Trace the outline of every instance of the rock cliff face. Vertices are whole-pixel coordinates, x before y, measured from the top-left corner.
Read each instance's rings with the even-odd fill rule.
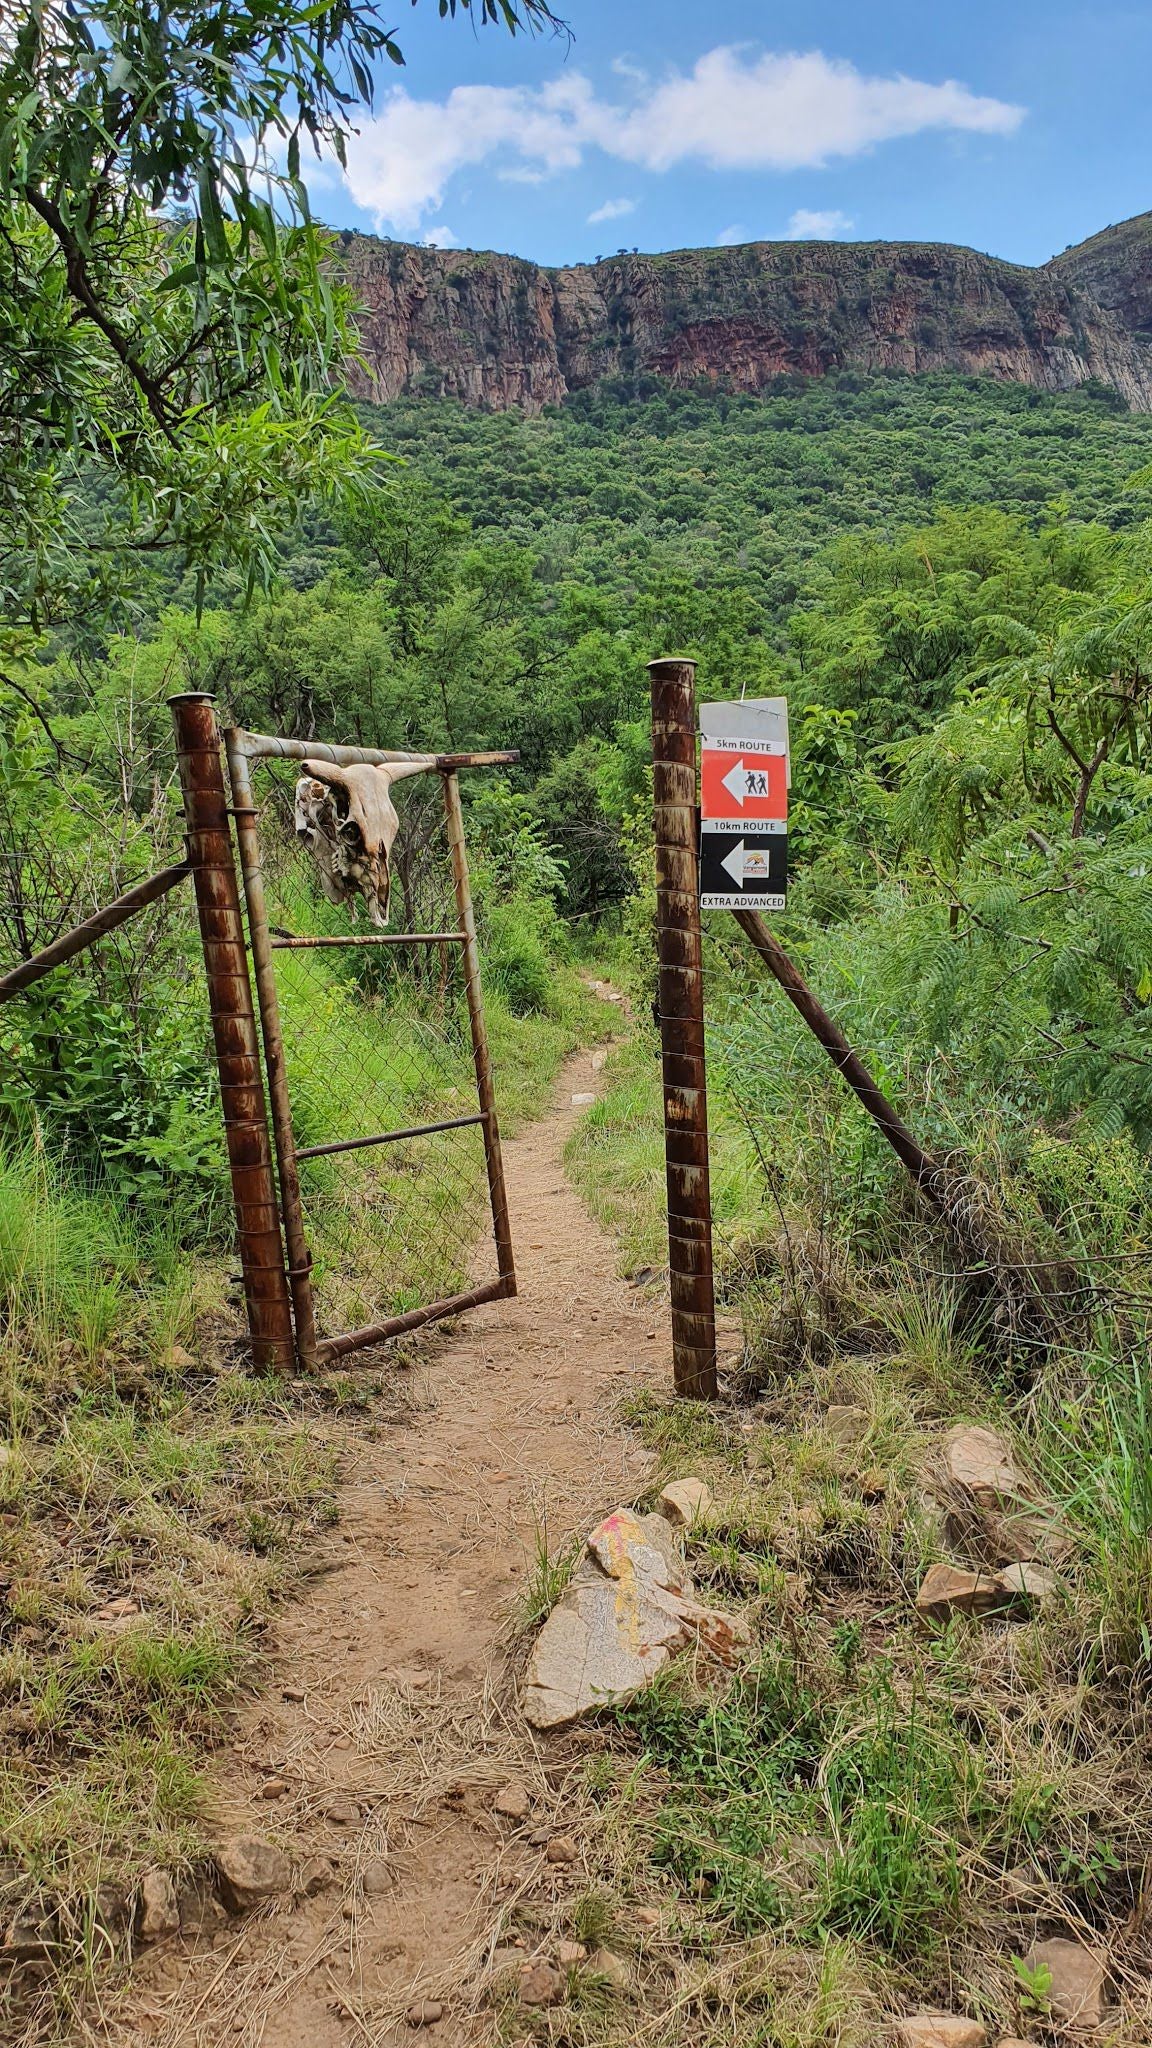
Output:
[[[1014,265],[963,248],[933,244],[755,243],[740,247],[618,257],[554,270],[500,254],[432,250],[345,233],[340,239],[344,271],[361,301],[362,364],[350,379],[357,394],[382,401],[406,392],[451,395],[473,406],[534,411],[604,377],[647,371],[681,384],[703,377],[754,392],[784,372],[820,376],[834,369],[953,370],[1060,391],[1097,378],[1138,410],[1152,410],[1152,230],[1148,218],[1127,224],[1128,240],[1116,229],[1038,269]]]

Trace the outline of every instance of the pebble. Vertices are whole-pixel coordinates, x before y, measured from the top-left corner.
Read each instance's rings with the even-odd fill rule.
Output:
[[[565,1968],[582,1962],[586,1957],[588,1952],[585,1945],[576,1941],[561,1940],[558,1945],[557,1954],[559,1964]]]
[[[300,1873],[300,1888],[305,1896],[312,1897],[330,1888],[335,1880],[335,1872],[331,1863],[327,1858],[317,1856],[310,1859],[303,1867]]]
[[[568,1836],[555,1836],[548,1841],[545,1854],[548,1863],[557,1866],[567,1866],[577,1862],[579,1853],[576,1843]]]
[[[527,1787],[520,1781],[511,1781],[498,1790],[493,1801],[493,1811],[500,1816],[520,1821],[528,1816],[533,1801]]]
[[[1057,1938],[1036,1943],[1025,1958],[1028,1971],[1047,1970],[1051,1981],[1046,1995],[1053,2018],[1087,2031],[1097,2028],[1102,2022],[1108,2002],[1107,1972],[1104,1962],[1093,1951],[1077,1941]]]
[[[387,1863],[380,1860],[368,1861],[363,1867],[362,1876],[362,1886],[365,1896],[370,1897],[380,1896],[390,1890],[392,1885],[392,1873]]]
[[[433,2000],[425,2000],[415,2003],[407,2009],[405,2017],[410,2028],[417,2029],[436,2024],[441,2020],[444,2014],[444,2007],[441,2001]]]
[[[519,1997],[523,2005],[533,2007],[547,2007],[559,2003],[564,1995],[565,1981],[559,1969],[547,1959],[539,1958],[525,1965],[520,1978]]]
[[[278,1799],[286,1795],[290,1789],[288,1781],[282,1778],[276,1777],[266,1780],[260,1789],[259,1797],[265,1800],[273,1800]]]
[[[258,1837],[235,1837],[219,1847],[215,1859],[220,1888],[226,1904],[233,1912],[242,1912],[265,1899],[288,1891],[291,1883],[291,1867],[288,1857],[272,1844]]]
[[[304,1687],[295,1685],[287,1685],[282,1688],[282,1698],[288,1703],[303,1703],[306,1699],[307,1695]]]

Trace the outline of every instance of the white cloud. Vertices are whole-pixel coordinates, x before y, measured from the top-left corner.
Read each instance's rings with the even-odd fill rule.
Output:
[[[605,201],[602,205],[587,216],[588,224],[600,224],[628,215],[635,210],[637,202],[629,198],[619,198]]]
[[[828,239],[847,234],[855,225],[854,220],[838,209],[814,210],[800,208],[792,214],[786,227],[786,236],[790,239]]]
[[[448,181],[459,170],[495,159],[498,175],[539,179],[579,167],[589,149],[657,173],[689,160],[720,170],[793,170],[860,153],[884,141],[936,129],[1009,136],[1023,119],[1023,108],[977,94],[955,81],[933,84],[903,76],[871,77],[820,52],[759,54],[745,47],[719,46],[700,58],[689,74],[672,73],[658,83],[629,77],[630,102],[617,106],[598,96],[587,77],[570,72],[540,88],[458,86],[442,101],[416,100],[399,87],[349,141],[346,181],[353,198],[382,224],[408,233],[441,204]]]
[[[421,238],[424,245],[442,250],[451,248],[457,245],[456,234],[445,224],[428,227],[423,233]]]
[[[747,231],[742,223],[734,223],[720,230],[716,237],[716,246],[723,247],[734,246],[748,239]]]

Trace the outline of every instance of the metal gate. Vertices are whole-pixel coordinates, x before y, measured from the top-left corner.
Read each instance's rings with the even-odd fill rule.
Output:
[[[212,699],[190,695],[172,701],[223,1091],[238,1053],[261,1052],[267,1099],[225,1105],[225,1118],[264,1125],[265,1143],[247,1142],[244,1187],[233,1178],[254,1349],[269,1362],[283,1363],[286,1345],[309,1367],[515,1291],[516,1286],[457,770],[513,761],[510,752],[423,757],[231,730],[224,734],[231,802],[225,787]],[[330,903],[292,826],[293,790],[302,760],[369,766],[417,758],[430,763],[406,782],[391,867],[406,930],[364,929],[347,905]],[[484,1207],[490,1212],[495,1274],[476,1283],[471,1263]],[[276,1203],[277,1272],[270,1271],[263,1187]],[[243,889],[243,918],[228,819],[233,821]],[[261,1232],[245,1245],[246,1219]]]

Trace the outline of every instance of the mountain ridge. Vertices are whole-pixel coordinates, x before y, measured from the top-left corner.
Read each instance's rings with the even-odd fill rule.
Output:
[[[535,412],[602,378],[648,373],[682,385],[702,377],[742,390],[761,391],[782,375],[818,376],[841,370],[954,371],[1061,391],[1094,380],[1114,389],[1134,410],[1152,411],[1152,218],[1152,213],[1107,229],[1037,267],[1018,265],[959,245],[928,242],[760,242],[649,255],[624,251],[589,264],[546,266],[495,251],[439,250],[342,230],[336,236],[341,270],[360,301],[360,359],[348,373],[354,395],[380,401],[406,394],[453,396],[470,406]]]

